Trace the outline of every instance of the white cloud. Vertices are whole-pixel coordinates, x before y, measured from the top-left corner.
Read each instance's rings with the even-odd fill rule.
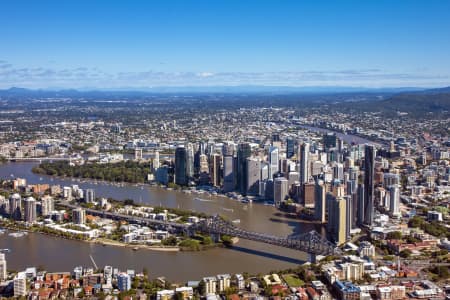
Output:
[[[388,72],[377,69],[355,69],[320,71],[306,71],[300,70],[296,72],[212,72],[208,71],[200,72],[162,72],[151,70],[145,70],[137,72],[120,72],[116,73],[106,72],[96,68],[81,67],[70,69],[62,69],[38,67],[34,68],[20,68],[0,59],[0,88],[7,88],[13,86],[33,88],[45,88],[50,87],[73,88],[85,87],[100,88],[116,88],[127,87],[134,88],[164,86],[216,86],[249,85],[294,86],[355,86],[378,87],[413,86],[441,86],[450,84],[450,75],[438,75],[421,72],[405,73]]]

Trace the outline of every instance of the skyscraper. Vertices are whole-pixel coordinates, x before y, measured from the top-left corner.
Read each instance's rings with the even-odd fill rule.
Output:
[[[156,171],[160,166],[160,156],[158,151],[155,151],[153,161],[153,170]]]
[[[316,189],[315,194],[315,208],[314,206],[315,212],[315,219],[321,222],[321,223],[325,223],[326,221],[326,199],[325,186],[323,181],[319,179],[316,183],[315,188]]]
[[[303,143],[300,147],[300,154],[301,158],[300,163],[300,183],[303,184],[308,182],[309,176],[309,143]]]
[[[235,181],[234,174],[235,176],[234,169],[234,159],[232,155],[225,155],[223,159],[223,191],[226,192],[230,192],[234,190],[235,186]]]
[[[33,197],[29,197],[24,200],[24,218],[25,222],[30,223],[34,223],[36,220],[36,201]]]
[[[260,161],[259,159],[250,157],[251,158],[247,158],[246,162],[247,178],[246,182],[247,186],[246,187],[246,195],[257,195],[259,191],[260,171]]]
[[[279,177],[274,179],[274,201],[276,206],[279,207],[282,202],[287,198],[288,194],[288,180],[283,177]]]
[[[211,181],[212,185],[216,187],[220,187],[221,183],[221,174],[220,169],[221,159],[221,155],[220,155],[216,153],[211,156],[211,170],[210,168]]]
[[[41,214],[44,216],[48,216],[54,209],[54,201],[52,197],[48,195],[46,195],[41,198]]]
[[[368,225],[372,225],[374,214],[374,162],[376,153],[375,152],[375,148],[371,145],[365,145],[364,172],[364,185],[365,189],[364,198],[364,217],[363,224]]]
[[[295,140],[291,138],[287,138],[286,141],[286,157],[289,158],[293,157],[295,152]]]
[[[331,148],[335,148],[337,145],[337,138],[335,134],[331,133],[326,133],[323,137],[323,139],[324,149],[327,150]]]
[[[279,172],[279,149],[276,147],[271,146],[269,149],[269,175],[271,179]]]
[[[21,207],[21,197],[19,194],[15,193],[16,194],[11,195],[9,199],[9,214],[12,219],[16,220],[20,220],[22,216]]]
[[[365,186],[364,184],[360,184],[357,188],[357,213],[356,211],[357,223],[359,225],[363,225],[364,223],[365,202],[364,200],[365,194]]]
[[[393,216],[400,216],[400,207],[399,209],[400,203],[400,190],[399,185],[393,185],[389,187],[390,199],[390,206],[389,204],[390,214]]]
[[[329,193],[328,192],[327,196],[328,210],[328,217],[327,230],[331,238],[337,245],[341,245],[346,242],[347,238],[347,220],[346,213],[347,215],[346,204],[346,200],[341,197],[336,197]]]
[[[194,174],[194,151],[192,143],[188,143],[187,147],[186,148],[186,172],[187,180],[193,178]]]
[[[184,186],[188,184],[187,169],[187,165],[186,163],[187,159],[187,155],[186,148],[182,145],[181,145],[176,148],[175,155],[175,184]]]
[[[238,145],[237,158],[237,188],[240,193],[244,195],[246,194],[247,180],[247,166],[246,159],[250,157],[251,155],[251,147],[249,143],[241,143]]]

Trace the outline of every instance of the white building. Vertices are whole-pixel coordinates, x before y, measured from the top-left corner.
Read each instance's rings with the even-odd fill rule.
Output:
[[[231,280],[231,276],[228,274],[221,274],[216,276],[217,278],[217,289],[219,292],[223,292],[230,287]]]
[[[205,284],[205,291],[206,295],[211,294],[216,294],[217,288],[217,281],[216,277],[204,277],[203,280]]]
[[[4,253],[0,253],[0,281],[3,281],[7,279],[7,263],[5,258],[5,254]]]
[[[41,210],[42,216],[49,216],[54,209],[54,201],[52,197],[48,195],[46,195],[41,198]]]
[[[14,297],[26,296],[27,292],[26,277],[26,273],[24,272],[19,272],[16,276],[13,281],[14,293]]]

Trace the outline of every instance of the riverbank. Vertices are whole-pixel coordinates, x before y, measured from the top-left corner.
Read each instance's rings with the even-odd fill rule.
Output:
[[[0,229],[6,229],[10,231],[19,232],[35,233],[61,239],[83,242],[91,244],[96,244],[104,246],[110,246],[130,249],[134,251],[140,250],[144,250],[166,252],[190,252],[188,251],[194,252],[211,250],[211,249],[224,247],[224,243],[214,243],[194,249],[186,247],[163,245],[149,245],[129,243],[103,238],[86,239],[82,238],[80,239],[73,235],[62,235],[58,232],[43,231],[45,227],[37,227],[17,226],[17,223],[13,223],[5,222],[5,219],[0,219]],[[239,240],[237,239],[231,238],[231,244],[234,244]]]
[[[14,238],[4,234],[0,238],[0,248],[10,248],[12,252],[7,255],[10,268],[21,269],[35,265],[42,265],[51,271],[59,271],[81,265],[91,265],[90,254],[94,257],[98,265],[116,265],[120,268],[141,270],[145,265],[156,276],[164,276],[170,280],[181,282],[208,275],[239,272],[262,273],[272,270],[294,267],[307,259],[307,255],[300,251],[242,239],[233,248],[219,247],[205,251],[181,251],[177,252],[157,251],[134,251],[125,247],[103,246],[98,243],[89,243],[59,238],[47,235],[30,233],[25,238]],[[291,218],[287,218],[271,205],[262,205],[255,203],[244,204],[238,201],[231,201],[225,197],[207,196],[199,196],[192,193],[177,192],[159,188],[143,188],[126,184],[122,187],[100,184],[89,184],[86,180],[78,181],[63,180],[45,175],[40,176],[31,172],[31,168],[39,163],[36,162],[16,162],[0,165],[0,177],[5,179],[24,178],[28,184],[45,184],[65,186],[77,185],[82,189],[95,189],[95,197],[112,198],[120,200],[133,199],[134,203],[154,207],[167,207],[212,215],[219,213],[229,220],[241,220],[236,225],[245,230],[283,236],[305,233],[314,230],[323,233],[323,226],[319,225],[301,223]],[[195,198],[199,197],[209,201],[201,201]]]
[[[173,252],[177,252],[180,251],[180,247],[176,246],[154,246],[138,244],[128,244],[117,241],[102,238],[98,238],[90,241],[89,242],[102,245],[103,246],[113,246],[118,247],[129,248],[133,250],[138,250],[140,249],[156,251]]]
[[[237,194],[230,196],[214,188],[209,189],[203,188],[198,189],[196,188],[183,187],[174,185],[174,186],[169,185],[167,186],[159,184],[155,182],[139,182],[127,181],[105,180],[97,179],[93,177],[87,177],[82,175],[85,173],[80,173],[81,176],[68,176],[64,174],[68,173],[64,170],[65,166],[61,165],[62,162],[53,163],[45,162],[46,163],[41,163],[31,169],[34,174],[50,177],[51,181],[55,178],[83,183],[87,183],[97,185],[97,184],[110,185],[118,187],[140,187],[142,190],[145,187],[156,187],[164,190],[180,192],[189,194],[204,195],[209,197],[214,196],[221,197],[236,201],[240,201],[246,203],[250,202],[247,198]],[[96,166],[96,163],[91,163],[92,166]],[[73,166],[69,168],[77,168]],[[49,174],[50,170],[53,174]],[[126,162],[124,161],[118,163],[122,163]]]

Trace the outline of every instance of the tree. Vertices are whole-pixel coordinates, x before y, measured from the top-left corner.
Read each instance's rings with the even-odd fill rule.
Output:
[[[387,239],[398,240],[402,239],[402,233],[399,231],[392,231],[394,232],[389,232],[387,235]]]
[[[197,290],[200,295],[204,295],[206,292],[206,285],[204,281],[202,280],[201,280],[198,285],[197,288]]]
[[[408,249],[404,249],[406,250],[403,250],[399,253],[400,257],[405,258],[409,258],[411,256],[412,252],[412,251]]]

